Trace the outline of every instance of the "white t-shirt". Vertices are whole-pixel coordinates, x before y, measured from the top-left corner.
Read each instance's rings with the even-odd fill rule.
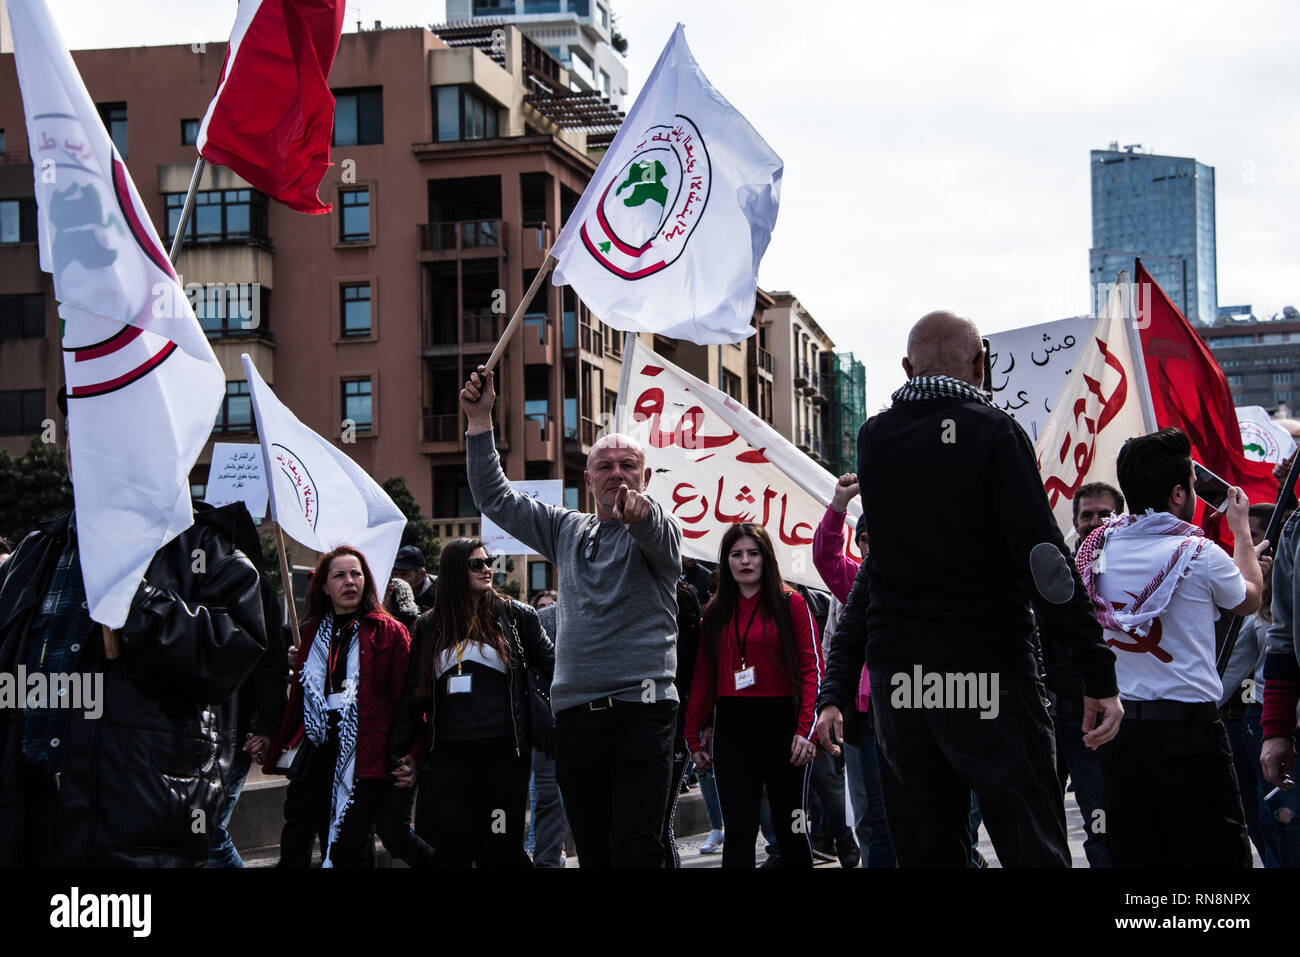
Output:
[[[1246,598],[1246,582],[1229,555],[1218,545],[1210,541],[1196,558],[1162,614],[1153,621],[1147,638],[1105,628],[1106,643],[1116,654],[1116,674],[1121,697],[1141,701],[1217,702],[1222,695],[1222,685],[1217,671],[1214,622],[1219,618],[1216,607],[1234,608]],[[1167,564],[1178,544],[1185,539],[1172,535],[1153,535],[1109,541],[1104,550],[1104,572],[1098,577],[1098,597],[1126,609],[1156,573]]]

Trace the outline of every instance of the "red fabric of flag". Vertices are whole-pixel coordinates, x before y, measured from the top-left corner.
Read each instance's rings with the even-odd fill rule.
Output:
[[[255,187],[293,209],[309,213],[329,213],[333,207],[319,200],[318,187],[328,167],[335,105],[327,80],[339,44],[345,8],[345,0],[240,0],[217,91],[204,118],[198,139],[199,153],[209,162],[230,168]]]
[[[1189,436],[1193,458],[1231,484],[1241,487],[1252,504],[1275,504],[1279,484],[1273,475],[1273,464],[1248,460],[1243,452],[1237,416],[1224,373],[1206,345],[1139,261],[1136,266],[1137,297],[1135,303],[1154,413],[1159,427],[1177,427]],[[1226,536],[1226,523],[1216,537]],[[1212,534],[1220,530],[1213,525],[1207,525]],[[1204,508],[1198,504],[1198,518]]]

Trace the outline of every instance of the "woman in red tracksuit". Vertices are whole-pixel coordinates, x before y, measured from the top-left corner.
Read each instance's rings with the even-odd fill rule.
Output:
[[[822,672],[816,626],[802,597],[784,586],[771,541],[762,526],[746,523],[733,525],[724,536],[720,550],[718,590],[704,611],[699,653],[691,687],[686,724],[687,740],[697,768],[713,767],[728,839],[724,848],[722,866],[754,868],[762,791],[766,787],[784,867],[812,867],[806,810],[808,771],[816,750],[812,740],[814,707]],[[702,739],[702,732],[716,703],[711,739]]]

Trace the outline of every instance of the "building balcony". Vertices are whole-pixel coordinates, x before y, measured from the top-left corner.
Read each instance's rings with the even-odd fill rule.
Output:
[[[504,231],[505,223],[499,219],[437,222],[418,224],[421,262],[456,258],[462,256],[505,256],[506,248]]]
[[[523,344],[525,364],[542,364],[553,367],[555,361],[550,342],[551,338],[548,319],[544,313],[543,314],[525,315],[523,319],[523,327],[518,334]]]
[[[774,360],[771,352],[761,347],[755,346],[756,352],[756,366],[761,372],[765,372],[770,376],[774,376]]]
[[[435,536],[441,539],[452,539],[462,537],[478,538],[480,534],[480,519],[478,515],[471,516],[452,516],[434,517],[429,520],[433,526]]]
[[[554,417],[548,414],[525,416],[524,428],[525,450],[525,458],[530,461],[551,460],[556,457],[556,430]]]
[[[801,430],[796,430],[796,444],[799,449],[807,453],[811,454],[813,450],[813,440],[811,430],[805,428]]]
[[[543,222],[523,223],[522,232],[522,244],[521,253],[523,269],[540,269],[544,262],[554,239],[553,231],[549,224]]]
[[[495,345],[499,338],[501,330],[500,316],[489,310],[475,310],[462,313],[462,342],[465,346],[476,345]]]
[[[581,416],[576,422],[566,422],[564,430],[564,439],[567,451],[574,451],[574,445],[581,454],[587,454],[596,440],[599,429],[599,424],[593,420]]]
[[[808,380],[809,368],[807,363],[792,362],[793,384],[796,388],[802,388],[808,384]]]
[[[423,420],[422,442],[427,446],[435,446],[424,450],[448,452],[464,450],[463,439],[464,427],[461,416],[458,412],[451,414],[436,414],[424,413]]]

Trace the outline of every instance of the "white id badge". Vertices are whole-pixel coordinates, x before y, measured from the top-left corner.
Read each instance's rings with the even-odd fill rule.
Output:
[[[338,711],[344,709],[344,697],[342,693],[333,693],[328,695],[327,700],[327,709],[331,711]]]
[[[451,675],[448,684],[448,694],[454,694],[471,693],[472,687],[472,674]]]
[[[748,668],[734,672],[735,690],[741,690],[755,685],[755,667],[752,666]]]

